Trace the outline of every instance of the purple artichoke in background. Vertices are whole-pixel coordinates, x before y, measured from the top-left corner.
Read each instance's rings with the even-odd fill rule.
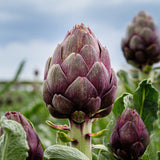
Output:
[[[142,120],[136,110],[133,110],[129,108],[125,110],[124,111],[121,116],[117,121],[113,130],[112,134],[110,138],[110,144],[111,148],[118,156],[120,158],[124,160],[138,160],[138,158],[142,156],[145,151],[147,146],[149,143],[149,135],[147,130]]]
[[[28,153],[29,155],[26,160],[43,160],[43,151],[40,140],[37,134],[31,126],[30,124],[24,116],[20,113],[14,112],[16,111],[10,111],[12,112],[8,112],[4,115],[8,118],[6,119],[10,119],[13,120],[21,124],[23,127],[26,133],[27,137],[27,141],[29,146],[29,150]]]
[[[109,54],[106,48],[102,46],[93,33],[89,27],[85,27],[84,24],[74,26],[72,30],[68,32],[62,43],[57,45],[57,46],[52,57],[48,59],[46,64],[44,76],[43,91],[43,98],[52,116],[58,118],[68,118],[73,121],[77,123],[82,123],[86,119],[96,117],[103,117],[110,113],[114,101],[116,96],[116,92],[117,84],[116,76],[114,72],[111,68]]]
[[[143,11],[140,11],[137,16],[135,16],[131,24],[128,26],[125,38],[122,41],[122,46],[121,46],[125,57],[128,63],[132,64],[133,65],[143,71],[147,65],[151,67],[154,63],[159,62],[160,58],[160,45],[158,32],[154,21],[150,15]]]

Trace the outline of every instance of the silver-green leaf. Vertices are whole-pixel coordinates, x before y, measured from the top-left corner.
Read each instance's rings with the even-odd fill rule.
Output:
[[[54,145],[49,147],[45,150],[44,155],[44,157],[49,160],[89,160],[89,158],[77,149],[69,146],[59,145]]]
[[[28,151],[29,149],[28,144],[26,138],[26,134],[22,126],[17,122],[12,120],[8,120],[7,118],[3,116],[0,122],[2,130],[3,128],[3,133],[1,137],[0,138],[0,160],[25,160],[28,156]]]

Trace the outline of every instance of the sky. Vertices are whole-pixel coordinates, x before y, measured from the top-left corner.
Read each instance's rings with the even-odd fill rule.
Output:
[[[104,47],[105,45],[109,51],[112,68],[116,71],[131,66],[127,64],[125,59],[121,50],[121,39],[125,36],[126,28],[132,22],[133,17],[137,15],[139,11],[143,10],[147,12],[152,16],[160,30],[160,0],[95,0],[22,0],[0,0],[0,80],[9,80],[13,78],[19,65],[22,60],[26,61],[24,69],[19,78],[23,80],[33,80],[34,76],[34,70],[38,69],[40,74],[38,79],[43,80],[43,75],[45,63],[48,57],[52,55],[57,44],[62,42],[68,30],[71,30],[74,25],[83,23],[91,29]]]

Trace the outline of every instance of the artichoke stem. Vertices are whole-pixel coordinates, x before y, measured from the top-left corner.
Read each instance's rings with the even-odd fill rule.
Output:
[[[149,78],[149,74],[145,73],[141,71],[139,71],[139,80],[141,81],[145,79],[148,79]]]
[[[91,160],[92,160],[92,156],[91,143],[91,137],[86,135],[89,133],[91,133],[91,131],[92,123],[90,119],[84,122],[79,124],[74,122],[71,119],[70,122],[70,129],[71,127],[70,135],[72,138],[77,140],[78,141],[71,142],[72,147],[74,147],[81,151],[83,153]]]
[[[147,80],[150,79],[152,83],[154,80],[154,71],[151,71],[147,73],[140,71],[139,72],[139,81],[141,81],[145,79]]]

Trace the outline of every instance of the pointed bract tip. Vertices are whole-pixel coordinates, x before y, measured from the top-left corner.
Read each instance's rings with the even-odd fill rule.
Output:
[[[81,24],[82,28],[85,28],[85,26],[81,21]]]

